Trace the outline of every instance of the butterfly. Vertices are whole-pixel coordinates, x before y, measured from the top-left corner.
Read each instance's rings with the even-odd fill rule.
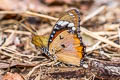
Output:
[[[81,61],[83,58],[85,54],[85,47],[82,41],[82,39],[80,35],[80,12],[76,9],[72,9],[68,11],[61,17],[59,19],[54,26],[48,40],[48,43],[47,48],[43,47],[42,48],[42,49],[46,55],[50,56],[52,55],[55,59],[56,60],[64,63],[73,65],[80,66]],[[35,42],[35,41],[36,40],[32,41]]]

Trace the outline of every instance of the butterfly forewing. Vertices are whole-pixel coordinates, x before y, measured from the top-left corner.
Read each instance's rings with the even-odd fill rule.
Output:
[[[76,29],[80,32],[79,29],[76,28],[79,28],[80,26],[80,14],[78,10],[77,9],[73,9],[67,12],[59,19],[55,25],[51,34],[50,35],[48,46],[50,45],[50,44],[54,39],[57,35],[59,35],[60,32],[67,29],[72,30],[74,33],[76,30]]]

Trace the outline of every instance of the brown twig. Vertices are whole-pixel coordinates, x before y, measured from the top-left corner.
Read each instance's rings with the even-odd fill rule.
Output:
[[[40,66],[45,66],[45,65],[49,66],[54,64],[56,62],[53,61],[51,62],[50,62],[46,64],[43,63],[36,66],[32,68],[32,70],[28,73],[26,77],[29,78],[36,69],[42,67]]]

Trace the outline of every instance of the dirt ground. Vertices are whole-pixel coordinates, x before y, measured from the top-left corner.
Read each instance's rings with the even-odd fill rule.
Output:
[[[118,0],[0,0],[0,80],[120,80],[120,1]],[[42,50],[41,47],[42,46],[48,47],[48,40],[51,32],[57,20],[67,11],[72,9],[73,8],[77,8],[80,12],[80,20],[81,18],[80,27],[81,35],[82,39],[85,49],[84,53],[86,53],[87,54],[83,57],[85,58],[84,65],[80,66],[77,66],[66,64],[63,62],[55,61],[50,59],[48,55],[47,57]],[[36,46],[31,42],[34,36],[32,35],[39,35],[39,39],[35,38],[35,40],[38,40],[37,46]]]

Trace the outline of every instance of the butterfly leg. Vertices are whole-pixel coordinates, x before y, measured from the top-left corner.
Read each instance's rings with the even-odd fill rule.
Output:
[[[43,53],[45,53],[45,55],[46,55],[52,60],[56,62],[57,62],[56,57],[54,55],[50,54],[49,50],[46,48],[42,48]]]

